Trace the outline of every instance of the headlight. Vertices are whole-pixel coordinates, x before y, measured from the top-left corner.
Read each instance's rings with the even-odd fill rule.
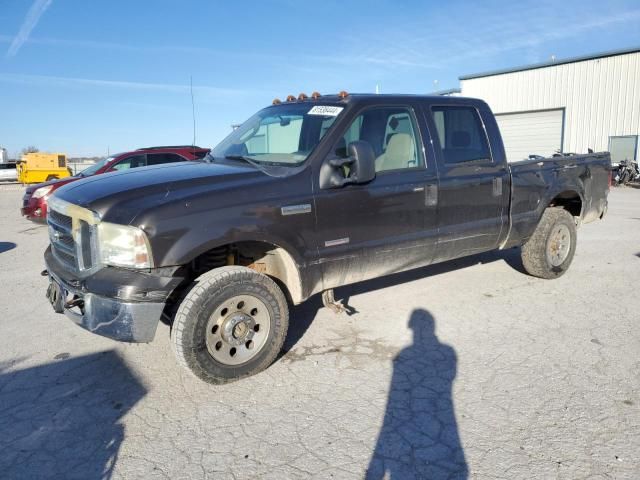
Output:
[[[46,195],[52,190],[53,186],[49,184],[49,186],[40,187],[33,192],[32,197],[36,199],[44,197]]]
[[[143,231],[136,227],[119,225],[106,222],[102,222],[97,225],[98,255],[100,263],[107,265],[134,268],[152,268],[152,263],[151,253],[147,237]]]

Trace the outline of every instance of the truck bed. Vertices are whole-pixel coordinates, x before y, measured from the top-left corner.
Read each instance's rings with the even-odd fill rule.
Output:
[[[552,199],[557,197],[574,203],[578,223],[587,223],[602,217],[606,211],[607,203],[607,195],[610,183],[611,160],[608,152],[596,153],[538,159],[515,162],[508,165],[512,175],[510,215],[511,228],[506,244],[509,245],[524,241],[529,238],[543,211]],[[574,197],[579,194],[579,201]]]

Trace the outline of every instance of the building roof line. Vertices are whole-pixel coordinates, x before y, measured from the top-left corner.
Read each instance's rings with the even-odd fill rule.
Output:
[[[581,56],[571,57],[568,58],[517,67],[513,68],[501,69],[473,74],[465,75],[459,77],[459,80],[467,80],[471,79],[498,75],[550,67],[571,63],[579,62],[615,56],[640,52],[640,47],[632,47],[634,48],[621,49],[594,54]]]

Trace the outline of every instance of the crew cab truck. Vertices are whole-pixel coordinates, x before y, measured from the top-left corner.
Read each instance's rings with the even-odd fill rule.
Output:
[[[179,363],[205,382],[219,384],[254,374],[270,366],[282,348],[289,322],[288,305],[300,303],[321,292],[326,305],[339,312],[341,305],[332,298],[336,287],[481,252],[521,246],[523,265],[529,274],[546,279],[557,278],[568,270],[576,250],[576,227],[605,216],[611,164],[608,152],[508,163],[494,115],[483,101],[469,98],[389,95],[349,95],[344,92],[338,95],[289,97],[259,111],[214,148],[202,163],[162,165],[81,180],[60,188],[50,199],[48,223],[51,243],[45,254],[49,299],[56,312],[63,312],[86,330],[121,341],[151,342],[161,317],[171,325],[171,342]]]

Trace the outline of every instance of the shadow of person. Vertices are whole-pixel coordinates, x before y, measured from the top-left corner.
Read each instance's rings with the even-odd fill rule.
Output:
[[[452,397],[452,386],[456,373],[456,354],[452,347],[440,343],[435,333],[435,320],[427,311],[418,309],[412,312],[408,325],[413,331],[413,344],[403,349],[393,360],[393,372],[383,424],[365,478],[369,480],[388,479],[394,480],[427,479],[431,480],[446,479],[467,479],[468,470],[459,436]]]
[[[124,425],[119,421],[147,392],[116,352],[106,351],[80,357],[65,359],[68,354],[61,354],[51,363],[10,372],[0,372],[0,470],[2,478],[75,479],[91,480],[111,478],[121,444],[124,439]]]

